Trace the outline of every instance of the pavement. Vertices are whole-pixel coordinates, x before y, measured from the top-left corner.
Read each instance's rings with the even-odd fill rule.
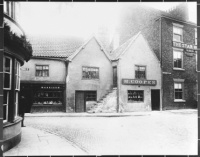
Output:
[[[22,128],[22,138],[20,143],[16,146],[8,151],[4,153],[4,156],[9,156],[30,155],[61,155],[65,154],[72,155],[88,155],[88,154],[87,150],[85,150],[79,147],[72,142],[65,138],[58,135],[57,134],[47,130],[43,131],[39,129],[33,128],[29,126]],[[137,112],[115,113],[27,113],[24,115],[28,118],[29,117],[47,117],[64,117],[109,117],[142,116],[146,116],[157,115],[169,114],[169,113],[174,115],[177,114],[190,114],[197,113],[197,109],[180,109],[182,110],[178,110],[156,111]]]
[[[7,156],[36,155],[61,155],[65,154],[72,155],[78,155],[83,154],[81,155],[86,155],[87,153],[79,148],[69,141],[68,141],[64,138],[62,138],[54,134],[44,131],[30,127],[23,127],[22,130],[22,137],[21,141],[18,145],[4,153],[3,156]]]
[[[27,113],[26,112],[25,117],[115,117],[132,116],[146,116],[163,112],[164,113],[175,113],[184,114],[197,113],[197,109],[180,109],[178,110],[174,110],[156,111],[150,111],[136,112],[132,112],[114,113],[86,113],[88,112],[80,113],[67,113],[63,112],[45,113]]]

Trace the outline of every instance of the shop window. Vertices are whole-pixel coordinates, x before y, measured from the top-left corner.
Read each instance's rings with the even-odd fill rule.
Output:
[[[8,57],[4,57],[4,77],[3,75],[4,81],[4,89],[10,90],[11,88],[11,82],[12,68],[12,59]]]
[[[94,91],[90,91],[86,92],[86,101],[96,101],[96,92]]]
[[[34,94],[33,101],[33,105],[62,105],[63,99],[63,88],[62,90],[61,86],[40,86],[36,91]],[[36,86],[35,89],[37,88]]]
[[[146,66],[140,66],[136,65],[135,68],[135,78],[138,79],[146,79]]]
[[[180,26],[174,25],[173,28],[173,41],[183,42],[183,31],[182,26]]]
[[[183,100],[183,83],[176,82],[175,84],[174,82],[174,91],[175,95],[173,96],[175,96],[175,100]]]
[[[48,77],[49,75],[49,65],[36,65],[36,77]]]
[[[85,79],[99,79],[99,68],[93,67],[83,67],[82,70],[82,78]]]
[[[128,102],[143,102],[144,100],[144,91],[138,90],[128,90]]]
[[[3,122],[7,122],[8,120],[8,109],[9,95],[9,91],[4,90],[3,101]]]
[[[15,82],[16,80],[15,86],[15,90],[18,90],[19,92],[20,88],[20,64],[17,60],[15,63],[16,63],[15,68],[16,66],[15,73]]]
[[[183,52],[182,51],[174,50],[173,51],[173,56],[174,64],[174,68],[183,68]]]

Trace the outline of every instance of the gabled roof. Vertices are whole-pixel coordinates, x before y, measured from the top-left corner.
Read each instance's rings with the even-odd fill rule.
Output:
[[[28,38],[31,44],[32,44],[33,52],[33,57],[43,57],[66,58],[73,54],[83,43],[83,40],[79,38],[73,37],[49,37],[45,36],[47,37],[30,37]]]
[[[96,43],[97,42],[101,49],[109,60],[111,60],[108,54],[108,53],[102,45],[102,43],[96,38],[98,37],[93,36],[88,39],[90,40],[88,40],[83,44],[81,44],[83,45],[79,47],[72,55],[67,58],[67,60],[72,61],[75,56],[78,55],[79,52],[84,48],[85,48],[86,45],[93,39],[95,39]]]
[[[111,60],[118,60],[121,56],[130,46],[136,39],[139,35],[140,34],[142,33],[140,32],[138,33],[124,43],[116,49],[110,53]]]

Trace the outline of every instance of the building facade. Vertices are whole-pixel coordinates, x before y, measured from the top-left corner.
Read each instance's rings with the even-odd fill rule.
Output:
[[[162,108],[161,103],[162,105],[161,98],[161,68],[160,63],[157,57],[150,47],[143,35],[140,32],[130,39],[118,48],[112,53],[113,64],[117,69],[116,79],[118,83],[117,84],[119,104],[119,108],[124,109],[122,110],[126,112],[135,111],[144,111],[159,110]]]
[[[40,57],[38,58],[33,58],[27,63],[25,63],[21,71],[21,88],[23,93],[25,94],[29,101],[27,105],[26,112],[48,112],[65,111],[65,89],[66,83],[65,85],[66,75],[66,66],[65,61],[63,61],[59,59],[55,59],[45,58]]]
[[[84,44],[71,56],[67,60],[69,61],[68,65],[67,84],[67,112],[87,112],[90,108],[90,101],[97,101],[107,93],[112,88],[113,84],[113,80],[111,60],[99,41],[94,37],[93,37]]]
[[[137,34],[138,31],[141,31],[159,60],[161,64],[162,76],[161,86],[162,104],[162,110],[171,109],[197,108],[197,69],[196,71],[197,61],[196,59],[197,55],[197,37],[196,24],[189,21],[188,7],[186,3],[183,3],[171,10],[166,12],[156,10],[151,8],[152,9],[147,10],[147,8],[140,5],[130,6],[128,11],[124,11],[123,17],[128,17],[123,19],[118,29],[120,41],[118,38],[120,44],[124,43],[125,39],[129,39],[131,35]],[[138,16],[134,16],[137,10],[139,10]],[[133,11],[129,10],[134,7]],[[130,18],[131,15],[134,18]]]
[[[26,37],[23,30],[20,26],[15,20],[15,9],[16,3],[12,2],[4,2],[4,50],[2,64],[3,62],[3,87],[0,89],[3,89],[3,151],[10,149],[20,142],[21,138],[21,122],[22,118],[19,116],[18,105],[19,107],[20,87],[20,68],[25,62],[29,60],[32,54],[32,48],[29,42],[27,42]]]
[[[135,5],[133,10],[131,6],[126,13],[121,15],[123,20],[118,29],[117,39],[112,42],[115,46],[109,46],[114,50],[110,52],[106,52],[101,43],[94,37],[86,42],[74,47],[67,44],[56,46],[62,48],[58,50],[54,47],[44,47],[45,52],[41,52],[37,49],[34,50],[34,56],[29,63],[24,66],[25,71],[22,71],[22,88],[26,91],[32,88],[31,100],[30,104],[32,111],[41,112],[63,111],[70,112],[104,112],[109,108],[116,112],[121,110],[128,111],[140,111],[195,108],[197,107],[197,97],[196,44],[197,40],[196,25],[188,21],[188,17],[187,6],[182,4],[170,12],[164,12]],[[137,39],[133,44],[134,46],[129,45],[134,38],[133,36],[141,31]],[[63,93],[62,96],[53,96],[50,94]],[[64,110],[56,110],[61,103]],[[60,88],[51,87],[50,83]],[[128,51],[121,56],[120,55],[123,51]],[[53,73],[58,68],[60,72]],[[50,45],[56,45],[53,41]],[[114,104],[111,108],[108,104]],[[55,104],[56,109],[52,109]],[[52,67],[59,66],[55,69]]]

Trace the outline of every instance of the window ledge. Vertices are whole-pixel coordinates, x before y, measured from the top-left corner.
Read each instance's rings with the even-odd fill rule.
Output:
[[[179,41],[173,40],[173,42],[184,43],[183,41]],[[183,48],[182,47],[182,49],[183,49]]]
[[[179,68],[173,68],[173,70],[180,71],[185,71],[185,69]]]
[[[178,99],[174,100],[174,102],[187,102],[185,100],[181,99]]]

